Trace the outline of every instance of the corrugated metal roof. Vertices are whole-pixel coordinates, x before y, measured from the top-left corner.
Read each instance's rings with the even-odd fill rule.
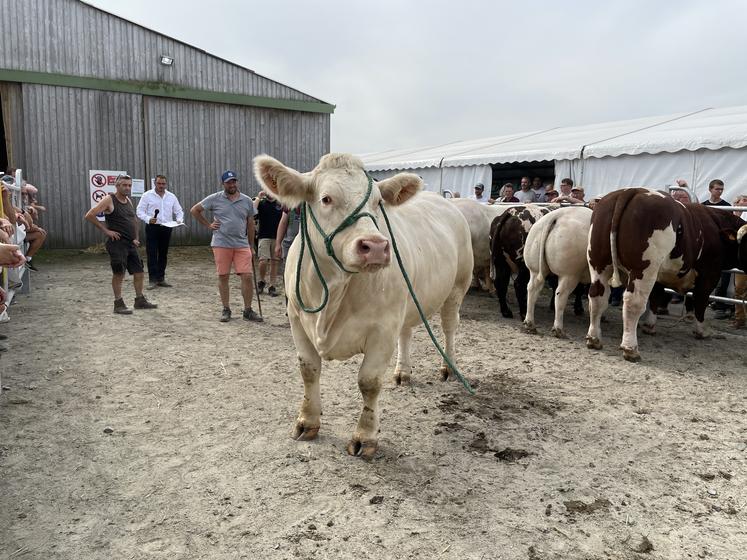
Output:
[[[457,142],[415,149],[369,153],[361,156],[367,168],[372,171],[432,167],[453,167],[521,162],[565,160],[584,158],[667,152],[704,149],[739,148],[747,146],[747,106],[703,110],[579,126],[556,128],[532,132]]]

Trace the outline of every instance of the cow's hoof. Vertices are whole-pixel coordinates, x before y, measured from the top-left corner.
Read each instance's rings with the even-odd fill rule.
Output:
[[[642,324],[641,327],[643,333],[649,335],[655,335],[656,333],[655,329],[655,325]]]
[[[525,315],[520,313],[520,321],[523,322],[524,322],[525,318]]]
[[[406,385],[411,385],[411,373],[403,370],[396,370],[394,376],[394,381],[397,386]]]
[[[640,353],[635,349],[625,348],[621,348],[623,351],[623,357],[626,361],[633,362],[640,362],[641,358]]]
[[[554,337],[562,339],[566,339],[567,337],[566,333],[561,329],[555,328],[555,327],[551,329],[551,333]]]
[[[317,437],[320,427],[319,425],[313,426],[306,426],[303,422],[299,420],[295,424],[292,435],[293,439],[297,441],[309,441],[314,439]]]
[[[536,327],[534,323],[525,322],[524,325],[524,329],[526,333],[531,334],[538,334],[537,328]]]
[[[446,366],[442,366],[439,371],[440,371],[441,382],[442,381],[447,381],[452,376],[452,372],[450,368]]]
[[[502,309],[501,313],[504,318],[509,318],[509,319],[513,318],[513,313],[509,310],[503,311]]]
[[[591,337],[587,336],[586,338],[586,342],[587,348],[597,350],[601,350],[603,347],[602,343],[601,343],[600,339],[599,339],[595,337]]]
[[[370,460],[374,457],[378,447],[378,441],[367,441],[363,442],[353,437],[348,443],[346,448],[349,455],[359,457],[365,460]]]
[[[574,315],[579,317],[584,315],[584,310],[581,306],[581,308],[574,308]]]

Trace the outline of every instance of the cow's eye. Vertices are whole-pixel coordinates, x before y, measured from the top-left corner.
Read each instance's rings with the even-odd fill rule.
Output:
[[[330,196],[326,195],[324,195],[321,199],[321,203],[326,206],[330,204],[331,204],[332,200]]]

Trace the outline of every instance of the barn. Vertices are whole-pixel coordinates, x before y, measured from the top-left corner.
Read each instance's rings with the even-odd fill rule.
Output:
[[[540,177],[546,181],[554,179],[556,188],[562,178],[569,177],[584,187],[587,196],[600,195],[624,186],[665,187],[679,178],[686,179],[700,201],[708,199],[708,182],[716,177],[725,181],[724,199],[731,201],[745,190],[747,183],[747,106],[710,108],[688,112],[579,126],[553,128],[412,149],[401,149],[360,155],[366,166],[376,178],[384,178],[403,170],[410,170],[422,176],[431,191],[458,191],[464,196],[471,194],[472,188],[478,182],[493,186],[493,194],[505,182],[517,183],[520,176]]]
[[[220,173],[228,167],[238,172],[244,193],[255,194],[259,189],[251,173],[251,158],[266,152],[300,170],[310,170],[329,149],[331,104],[187,44],[77,0],[0,0],[3,28],[0,38],[0,105],[2,109],[0,155],[0,166],[23,168],[25,179],[41,188],[42,202],[48,209],[42,224],[49,232],[48,248],[81,248],[99,242],[100,235],[83,221],[83,214],[91,205],[90,170],[121,170],[145,181],[146,190],[155,174],[166,174],[171,188],[186,208],[220,188]],[[205,242],[209,232],[203,228],[191,227],[177,229],[172,243],[189,244]]]

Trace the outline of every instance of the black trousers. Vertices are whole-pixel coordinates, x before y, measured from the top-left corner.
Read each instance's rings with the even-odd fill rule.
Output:
[[[172,229],[158,224],[146,224],[146,239],[147,259],[149,282],[153,283],[165,280],[165,271],[167,264],[167,257]]]

